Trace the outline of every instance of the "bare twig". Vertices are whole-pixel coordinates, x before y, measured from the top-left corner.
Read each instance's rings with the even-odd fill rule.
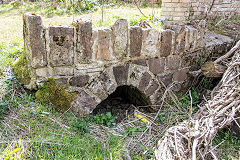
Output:
[[[147,16],[142,12],[137,3],[136,0],[133,0],[134,3],[142,15],[147,18]]]

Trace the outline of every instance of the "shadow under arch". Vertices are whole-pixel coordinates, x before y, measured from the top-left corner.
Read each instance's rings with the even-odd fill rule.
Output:
[[[112,112],[112,115],[116,116],[116,122],[120,122],[122,120],[126,117],[126,114],[130,114],[133,113],[134,109],[139,106],[146,106],[151,105],[151,102],[149,97],[144,93],[136,87],[135,87],[131,85],[121,85],[123,86],[118,86],[115,91],[111,94],[104,100],[96,106],[92,113],[94,115],[102,113]],[[144,107],[144,109],[146,112],[150,112],[148,109],[148,107]]]

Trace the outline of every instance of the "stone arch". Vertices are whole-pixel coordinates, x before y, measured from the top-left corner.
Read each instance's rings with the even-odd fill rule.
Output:
[[[123,63],[113,65],[105,68],[97,74],[93,76],[88,76],[89,78],[87,81],[85,86],[75,84],[75,86],[82,86],[81,90],[74,90],[72,85],[69,90],[72,92],[77,91],[80,93],[77,97],[75,102],[73,102],[73,108],[75,108],[75,112],[86,114],[90,113],[94,110],[97,105],[106,99],[120,88],[124,86],[133,87],[135,91],[139,93],[145,100],[142,101],[142,106],[146,105],[155,104],[159,99],[163,93],[164,89],[163,85],[161,85],[162,81],[161,78],[157,78],[155,74],[162,71],[159,65],[162,59],[155,58],[148,60],[143,59],[135,61],[130,61]],[[83,75],[78,77],[79,78],[76,83],[82,84],[86,79],[87,75]],[[156,63],[156,68],[151,68],[150,70],[148,63]],[[170,78],[169,83],[173,80]],[[140,105],[139,103],[136,105]],[[158,62],[151,62],[156,61]]]

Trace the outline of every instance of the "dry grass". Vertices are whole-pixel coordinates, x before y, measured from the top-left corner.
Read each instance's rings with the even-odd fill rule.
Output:
[[[137,8],[133,6],[121,6],[123,7],[106,8],[104,11],[104,20],[102,23],[101,18],[101,10],[84,14],[78,15],[60,15],[62,16],[55,15],[51,17],[49,17],[42,15],[43,17],[43,21],[44,25],[71,25],[73,21],[79,18],[86,17],[92,20],[94,28],[95,27],[105,26],[109,26],[111,25],[119,18],[125,18],[129,21],[132,21],[137,20],[143,18],[143,17]],[[23,39],[22,34],[23,36],[22,29],[23,24],[22,19],[22,13],[24,13],[24,11],[20,9],[16,9],[5,12],[4,12],[0,14],[0,43],[6,42],[6,43],[10,42],[15,39]],[[152,9],[150,8],[141,8],[142,12],[147,16],[152,15]],[[161,8],[155,8],[154,10],[154,14],[156,17],[160,17]],[[157,23],[156,26],[157,28]]]

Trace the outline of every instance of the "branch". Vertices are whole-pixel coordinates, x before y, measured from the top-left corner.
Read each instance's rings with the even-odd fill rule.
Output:
[[[136,0],[134,0],[134,3],[142,15],[147,18],[147,16],[142,12],[137,3]]]
[[[240,39],[233,48],[228,52],[224,55],[215,60],[214,63],[218,63],[230,57],[231,55],[232,57],[232,55],[236,50],[240,48]]]

